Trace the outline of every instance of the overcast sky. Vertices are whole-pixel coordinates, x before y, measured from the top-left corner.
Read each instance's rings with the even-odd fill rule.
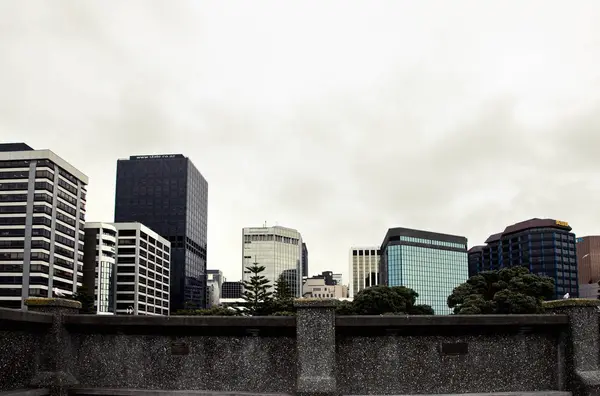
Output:
[[[349,246],[380,244],[389,227],[400,226],[467,236],[472,247],[512,223],[534,217],[548,217],[568,221],[579,236],[600,233],[600,1],[448,0],[279,1],[45,1],[4,0],[0,2],[0,141],[23,141],[38,149],[49,148],[90,176],[87,221],[113,221],[116,159],[138,154],[182,153],[190,158],[209,182],[208,267],[222,269],[229,281],[241,278],[241,227],[275,223],[300,230],[308,246],[310,271],[341,270],[347,283]]]

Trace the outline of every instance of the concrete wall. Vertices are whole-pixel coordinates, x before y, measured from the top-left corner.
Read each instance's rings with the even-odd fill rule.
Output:
[[[224,391],[273,392],[292,393],[295,388],[296,369],[295,322],[294,318],[274,317],[270,318],[234,317],[230,318],[200,317],[173,317],[169,318],[132,316],[103,317],[82,315],[67,318],[65,324],[71,336],[73,364],[70,368],[82,387],[165,389],[181,390],[197,389]]]
[[[242,392],[310,395],[427,394],[486,392],[572,391],[576,394],[590,394],[594,381],[589,379],[584,388],[576,388],[579,371],[598,374],[598,323],[588,319],[598,316],[597,306],[563,310],[550,315],[474,316],[413,316],[336,317],[332,305],[298,305],[298,317],[162,317],[78,315],[63,311],[58,315],[0,309],[0,391],[31,387],[49,387],[60,378],[62,390],[51,389],[51,394],[64,394],[64,389],[124,389],[201,390],[220,392]],[[51,360],[50,365],[44,363],[50,353],[56,355],[58,350],[64,358]],[[50,330],[58,325],[63,332]]]
[[[442,316],[434,318],[412,317],[341,317],[337,319],[337,384],[342,394],[410,394],[560,390],[564,369],[558,361],[560,335],[567,322],[564,316],[518,317],[495,316],[475,317]]]
[[[47,331],[52,324],[53,316],[48,314],[31,313],[18,310],[0,309],[0,390],[10,390],[28,387],[35,373],[39,358],[39,354],[46,336]]]

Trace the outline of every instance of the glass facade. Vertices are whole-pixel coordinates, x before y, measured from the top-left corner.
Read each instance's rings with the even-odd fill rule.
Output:
[[[466,252],[459,252],[416,246],[397,245],[388,247],[387,251],[389,274],[389,286],[403,286],[411,288],[419,294],[418,303],[430,305],[434,310],[436,314],[450,314],[452,310],[447,307],[447,298],[452,292],[454,288],[465,281],[468,277],[467,256]]]
[[[98,275],[97,298],[96,304],[98,312],[108,313],[110,312],[114,312],[114,268],[115,264],[107,261],[102,261],[98,267]]]
[[[117,166],[117,180],[115,206],[115,222],[127,222],[136,221],[142,223],[166,239],[171,243],[171,310],[183,309],[186,303],[198,307],[206,307],[207,301],[206,272],[207,248],[207,223],[208,183],[187,157],[179,155],[135,156],[127,160],[119,160]]]
[[[469,252],[469,261],[471,265],[471,273],[477,273],[482,271],[499,269],[514,266],[525,266],[534,274],[547,276],[553,279],[555,283],[555,299],[561,299],[567,292],[572,297],[579,297],[577,258],[575,236],[571,231],[570,227],[563,222],[549,219],[533,219],[508,227],[504,233],[493,235],[486,241],[487,245],[473,247]]]
[[[452,293],[453,289],[468,279],[468,268],[467,239],[463,237],[399,228],[389,230],[381,247],[380,274],[382,283],[389,286],[403,286],[413,289],[419,296],[416,303],[430,305],[434,310],[435,314],[440,315],[450,314],[452,310],[447,306],[447,298]]]

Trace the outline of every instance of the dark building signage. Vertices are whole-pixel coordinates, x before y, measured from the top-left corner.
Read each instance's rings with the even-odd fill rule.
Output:
[[[148,159],[155,159],[176,158],[183,158],[183,154],[168,154],[166,155],[148,155],[136,156],[132,156],[129,158],[133,160]]]

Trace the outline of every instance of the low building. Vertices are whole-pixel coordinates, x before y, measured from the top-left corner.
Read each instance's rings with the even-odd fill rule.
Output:
[[[343,283],[343,275],[340,273],[334,273],[333,275],[333,279],[336,284],[338,285],[342,285]]]
[[[223,282],[221,292],[221,296],[219,304],[224,306],[231,305],[235,305],[243,301],[243,286],[242,282],[236,281],[238,282]]]
[[[222,285],[225,280],[222,271],[218,270],[212,270],[208,269],[207,272],[207,286],[208,294],[207,303],[208,307],[214,307],[219,305],[220,298]]]
[[[303,297],[309,298],[313,297],[318,298],[334,298],[339,299],[344,298],[348,298],[348,287],[344,285],[338,284],[333,275],[335,275],[330,271],[325,271],[320,275],[314,276],[306,279],[303,286]]]

